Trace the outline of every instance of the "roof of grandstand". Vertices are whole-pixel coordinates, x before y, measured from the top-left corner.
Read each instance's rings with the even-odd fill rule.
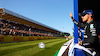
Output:
[[[41,23],[26,17],[18,14],[9,10],[8,10],[4,8],[0,8],[0,15],[2,12],[2,19],[14,22],[21,24],[22,24],[36,28],[47,31],[54,32],[52,33],[62,32],[58,30],[53,28]]]

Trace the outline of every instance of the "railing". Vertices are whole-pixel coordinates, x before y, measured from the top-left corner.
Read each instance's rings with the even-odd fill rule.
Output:
[[[74,39],[69,40],[68,42],[64,43],[64,44],[60,49],[57,55],[55,56],[68,56],[69,47],[73,40]]]

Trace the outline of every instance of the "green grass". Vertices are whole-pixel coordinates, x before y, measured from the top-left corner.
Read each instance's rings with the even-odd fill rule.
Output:
[[[10,43],[0,44],[0,56],[53,56],[60,48],[63,44],[64,42],[65,44],[66,40],[61,38],[57,39],[52,39],[40,40],[30,41],[24,42]],[[38,45],[40,42],[44,42],[45,44],[45,48],[43,49],[39,48]]]

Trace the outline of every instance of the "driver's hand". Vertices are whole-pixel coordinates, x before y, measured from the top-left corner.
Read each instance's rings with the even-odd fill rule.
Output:
[[[73,21],[74,19],[72,13],[70,11],[70,16]]]
[[[72,13],[70,11],[70,17],[73,17]]]
[[[80,45],[82,45],[83,40],[82,42],[82,40],[77,43]]]

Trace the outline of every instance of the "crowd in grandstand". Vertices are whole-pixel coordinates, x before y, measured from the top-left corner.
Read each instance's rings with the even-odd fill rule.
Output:
[[[5,36],[5,35],[8,36],[52,36],[54,35],[50,33],[42,30],[37,29],[30,27],[29,27],[25,25],[14,22],[9,21],[5,20],[1,20],[0,23],[0,35]]]

